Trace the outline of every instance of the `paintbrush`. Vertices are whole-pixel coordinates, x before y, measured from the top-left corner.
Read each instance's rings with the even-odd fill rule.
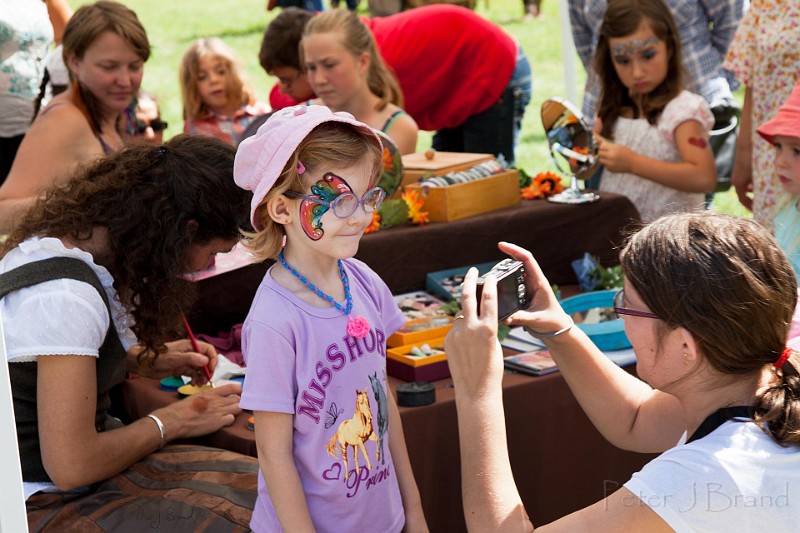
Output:
[[[184,314],[182,316],[183,323],[187,333],[189,339],[192,345],[194,351],[203,354],[200,350],[196,339]],[[215,387],[212,378],[212,374],[210,370],[206,364],[203,368],[205,375],[208,380],[208,384],[213,388]]]

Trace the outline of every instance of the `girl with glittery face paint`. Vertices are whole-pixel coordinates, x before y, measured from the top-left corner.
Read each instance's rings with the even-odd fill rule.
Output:
[[[237,185],[254,192],[250,214],[255,232],[245,234],[247,247],[260,259],[277,259],[260,286],[242,330],[243,354],[249,370],[240,405],[254,412],[260,471],[259,496],[250,526],[255,531],[358,531],[367,526],[374,531],[428,530],[405,446],[399,414],[387,385],[385,340],[406,322],[386,285],[368,266],[354,258],[361,238],[386,194],[377,184],[382,168],[382,144],[374,130],[345,113],[334,113],[326,107],[313,105],[287,108],[274,113],[254,135],[241,143],[237,152],[234,174]]]
[[[601,190],[627,195],[637,207],[644,221],[650,221],[662,215],[676,212],[705,209],[705,193],[713,192],[716,182],[716,171],[713,155],[708,140],[713,118],[707,103],[701,96],[683,90],[682,85],[680,38],[669,10],[662,0],[610,0],[605,14],[595,55],[595,71],[601,81],[602,91],[595,127],[595,138],[598,148],[598,160],[605,168],[600,186]]]

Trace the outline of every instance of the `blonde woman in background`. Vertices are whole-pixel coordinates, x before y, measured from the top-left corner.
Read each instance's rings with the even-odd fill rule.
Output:
[[[401,154],[413,153],[416,149],[418,127],[414,119],[403,110],[403,97],[398,83],[393,74],[389,71],[377,49],[371,33],[354,12],[343,9],[333,9],[319,14],[311,19],[306,26],[300,45],[301,60],[307,79],[318,98],[313,103],[324,104],[334,111],[344,111],[350,113],[359,121],[387,135],[397,146]]]

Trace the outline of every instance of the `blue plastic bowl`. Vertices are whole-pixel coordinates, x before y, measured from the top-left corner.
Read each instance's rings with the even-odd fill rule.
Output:
[[[624,331],[624,325],[622,319],[615,319],[598,323],[576,323],[576,325],[586,333],[599,349],[607,351],[619,350],[632,347]],[[605,290],[583,293],[560,301],[561,305],[565,312],[571,315],[575,313],[598,307],[613,307],[613,299],[618,290]]]

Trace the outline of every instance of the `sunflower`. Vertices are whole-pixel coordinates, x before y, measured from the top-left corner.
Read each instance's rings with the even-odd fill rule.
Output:
[[[401,198],[405,201],[408,206],[408,216],[410,223],[417,225],[423,225],[429,221],[428,212],[421,211],[424,204],[424,200],[420,198],[420,196],[418,192],[414,190],[407,190],[402,193]]]
[[[521,190],[521,198],[525,200],[544,198],[563,191],[563,187],[560,176],[550,171],[545,171],[535,175],[530,185]]]

